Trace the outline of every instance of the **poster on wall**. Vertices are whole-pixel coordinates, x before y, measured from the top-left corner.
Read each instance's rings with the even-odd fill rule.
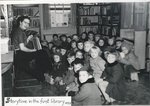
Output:
[[[69,21],[69,17],[70,11],[56,11],[58,12],[54,11],[51,11],[51,27],[68,27]]]

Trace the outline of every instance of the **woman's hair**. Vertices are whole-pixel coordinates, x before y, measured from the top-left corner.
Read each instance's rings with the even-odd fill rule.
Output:
[[[17,27],[19,27],[21,21],[22,22],[23,22],[25,18],[26,19],[30,20],[30,17],[28,16],[21,16],[17,18]]]

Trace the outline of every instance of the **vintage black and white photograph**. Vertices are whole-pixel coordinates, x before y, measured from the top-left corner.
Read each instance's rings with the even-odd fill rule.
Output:
[[[53,2],[40,3],[36,2],[32,3],[24,3],[22,0],[22,3],[5,3],[0,4],[0,14],[1,58],[1,81],[2,105],[5,106],[4,97],[71,97],[71,106],[89,106],[112,105],[150,105],[150,2],[85,2],[87,1],[76,3],[51,3]]]

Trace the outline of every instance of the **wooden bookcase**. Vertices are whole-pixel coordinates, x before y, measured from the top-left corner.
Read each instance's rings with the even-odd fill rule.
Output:
[[[120,34],[120,29],[121,11],[121,5],[118,3],[87,3],[89,4],[86,3],[82,4],[77,4],[77,33],[80,34],[83,32],[93,31],[95,33],[100,33],[101,35],[108,36],[119,36]]]

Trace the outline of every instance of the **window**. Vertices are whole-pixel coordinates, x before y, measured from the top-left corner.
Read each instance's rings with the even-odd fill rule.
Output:
[[[50,21],[51,27],[69,27],[71,22],[71,5],[69,4],[50,4],[49,7],[50,12],[49,10]]]

